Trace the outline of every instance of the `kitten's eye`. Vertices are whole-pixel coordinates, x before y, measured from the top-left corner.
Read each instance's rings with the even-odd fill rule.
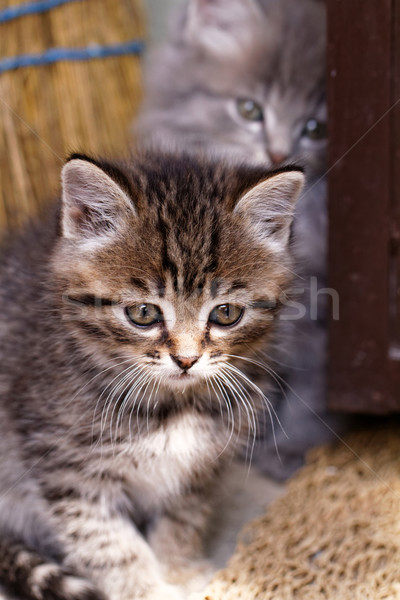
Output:
[[[211,312],[209,318],[209,322],[222,326],[228,326],[236,324],[240,319],[243,313],[243,309],[239,306],[231,304],[223,304],[215,307]]]
[[[309,119],[306,124],[303,130],[302,135],[303,137],[307,137],[312,140],[320,140],[326,138],[327,134],[327,123],[319,121],[315,119]]]
[[[263,121],[263,110],[261,106],[256,102],[250,99],[239,99],[235,102],[237,103],[237,108],[239,113],[244,119],[254,121]]]
[[[142,303],[144,304],[139,304],[128,307],[126,307],[126,313],[130,321],[132,321],[136,325],[142,327],[148,327],[163,321],[163,316],[161,310],[155,305]]]

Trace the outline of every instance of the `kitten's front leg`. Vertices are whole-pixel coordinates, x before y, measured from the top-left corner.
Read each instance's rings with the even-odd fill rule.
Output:
[[[85,576],[101,590],[109,600],[180,600],[185,597],[180,590],[164,581],[159,562],[146,541],[135,527],[129,518],[116,511],[111,512],[102,504],[83,501],[64,501],[58,506],[54,506],[54,515],[62,515],[58,529],[64,533],[67,553],[65,566]]]
[[[214,570],[205,558],[204,547],[204,538],[211,512],[211,506],[208,494],[203,493],[199,494],[193,492],[179,499],[176,505],[165,511],[157,520],[149,534],[149,543],[164,568],[164,576],[172,584],[176,584],[183,587],[189,593],[201,591],[210,580]]]

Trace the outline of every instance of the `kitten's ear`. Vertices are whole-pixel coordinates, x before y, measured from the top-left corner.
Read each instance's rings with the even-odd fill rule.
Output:
[[[295,204],[302,190],[305,178],[303,172],[298,170],[292,170],[275,174],[260,182],[250,189],[240,198],[235,207],[234,211],[248,222],[256,238],[269,247],[278,251],[284,251],[288,245],[290,230]]]
[[[243,50],[243,46],[249,37],[254,37],[255,29],[259,24],[262,13],[255,0],[189,0],[186,29],[186,38],[191,44],[196,43],[214,54],[221,56],[234,54]]]
[[[75,239],[83,241],[89,240],[93,241],[112,237],[117,231],[121,229],[126,221],[126,217],[134,215],[135,211],[132,202],[122,187],[100,167],[88,160],[73,157],[64,167],[62,171],[62,233],[65,238]]]

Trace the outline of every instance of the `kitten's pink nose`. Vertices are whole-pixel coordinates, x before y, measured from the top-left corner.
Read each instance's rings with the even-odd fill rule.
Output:
[[[172,360],[183,370],[186,371],[190,369],[199,359],[199,357],[198,356],[192,357],[183,357],[171,355]]]
[[[281,163],[287,159],[287,155],[283,153],[273,152],[269,152],[269,156],[271,160],[274,165]]]

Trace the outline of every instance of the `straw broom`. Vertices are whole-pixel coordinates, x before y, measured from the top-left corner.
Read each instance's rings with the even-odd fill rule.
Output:
[[[118,155],[126,153],[129,142],[129,128],[141,99],[140,72],[140,54],[135,48],[129,54],[81,60],[59,60],[51,64],[13,68],[1,72],[4,59],[23,55],[38,56],[53,48],[72,50],[91,48],[95,45],[106,52],[111,46],[116,52],[130,42],[144,40],[144,19],[140,0],[67,0],[41,13],[24,15],[1,23],[2,12],[11,7],[20,7],[25,0],[0,0],[0,230],[18,227],[29,217],[38,213],[59,190],[59,171],[64,158],[71,150],[83,150],[97,154]],[[28,4],[37,6],[37,0],[31,0]],[[58,0],[47,0],[55,5]]]

